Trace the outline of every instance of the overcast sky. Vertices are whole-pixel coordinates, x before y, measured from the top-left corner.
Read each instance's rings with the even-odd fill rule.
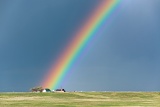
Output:
[[[92,41],[91,40],[86,52],[84,51],[70,73],[67,74],[62,84],[62,87],[70,91],[78,90],[79,91],[160,91],[160,11],[160,0],[122,0],[121,4],[117,11],[113,13],[112,20],[105,30]],[[0,0],[0,91],[27,91],[34,86],[38,86],[57,57],[74,35],[73,35],[78,29],[81,24],[95,8],[100,1],[98,0]]]

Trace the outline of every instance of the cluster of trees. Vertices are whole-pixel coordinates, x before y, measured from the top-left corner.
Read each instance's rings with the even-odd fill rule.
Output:
[[[31,91],[34,92],[42,92],[43,90],[43,89],[40,85],[39,87],[35,87],[31,88]]]

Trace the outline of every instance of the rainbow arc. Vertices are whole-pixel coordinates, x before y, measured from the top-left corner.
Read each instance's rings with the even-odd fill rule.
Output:
[[[92,39],[101,28],[105,22],[110,19],[108,18],[111,17],[115,10],[118,6],[121,0],[101,0],[100,2],[95,9],[91,14],[84,22],[84,25],[81,27],[80,28],[73,37],[69,44],[66,47],[64,51],[62,51],[62,53],[51,68],[51,69],[45,77],[43,81],[42,80],[42,85],[43,87],[47,87],[53,89],[55,89],[60,86],[61,83],[66,74],[70,71],[75,61],[78,60],[79,55],[80,55],[87,44],[91,42],[90,40]]]

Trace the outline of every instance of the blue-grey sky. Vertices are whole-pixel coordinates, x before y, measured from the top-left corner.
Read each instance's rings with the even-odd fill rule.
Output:
[[[75,90],[84,91],[160,91],[160,41],[160,0],[122,0],[120,6],[113,16],[112,21],[101,34],[95,37],[94,41],[90,41],[89,47],[82,55],[74,66],[71,72],[66,75],[62,85],[64,89],[71,91]],[[0,91],[27,91],[34,86],[38,86],[57,57],[65,47],[75,32],[82,23],[94,9],[100,1],[98,0],[26,0],[0,0]]]

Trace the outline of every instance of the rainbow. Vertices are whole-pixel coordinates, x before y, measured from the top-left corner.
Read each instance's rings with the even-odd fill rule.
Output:
[[[46,88],[54,89],[58,88],[66,74],[70,71],[74,63],[82,52],[85,47],[91,40],[101,28],[108,19],[109,21],[109,18],[116,8],[120,2],[120,0],[101,0],[100,2],[91,15],[90,14],[86,21],[85,19],[83,26],[77,31],[73,38],[62,52],[62,54],[61,54],[53,65],[48,73],[42,82],[42,86]]]

